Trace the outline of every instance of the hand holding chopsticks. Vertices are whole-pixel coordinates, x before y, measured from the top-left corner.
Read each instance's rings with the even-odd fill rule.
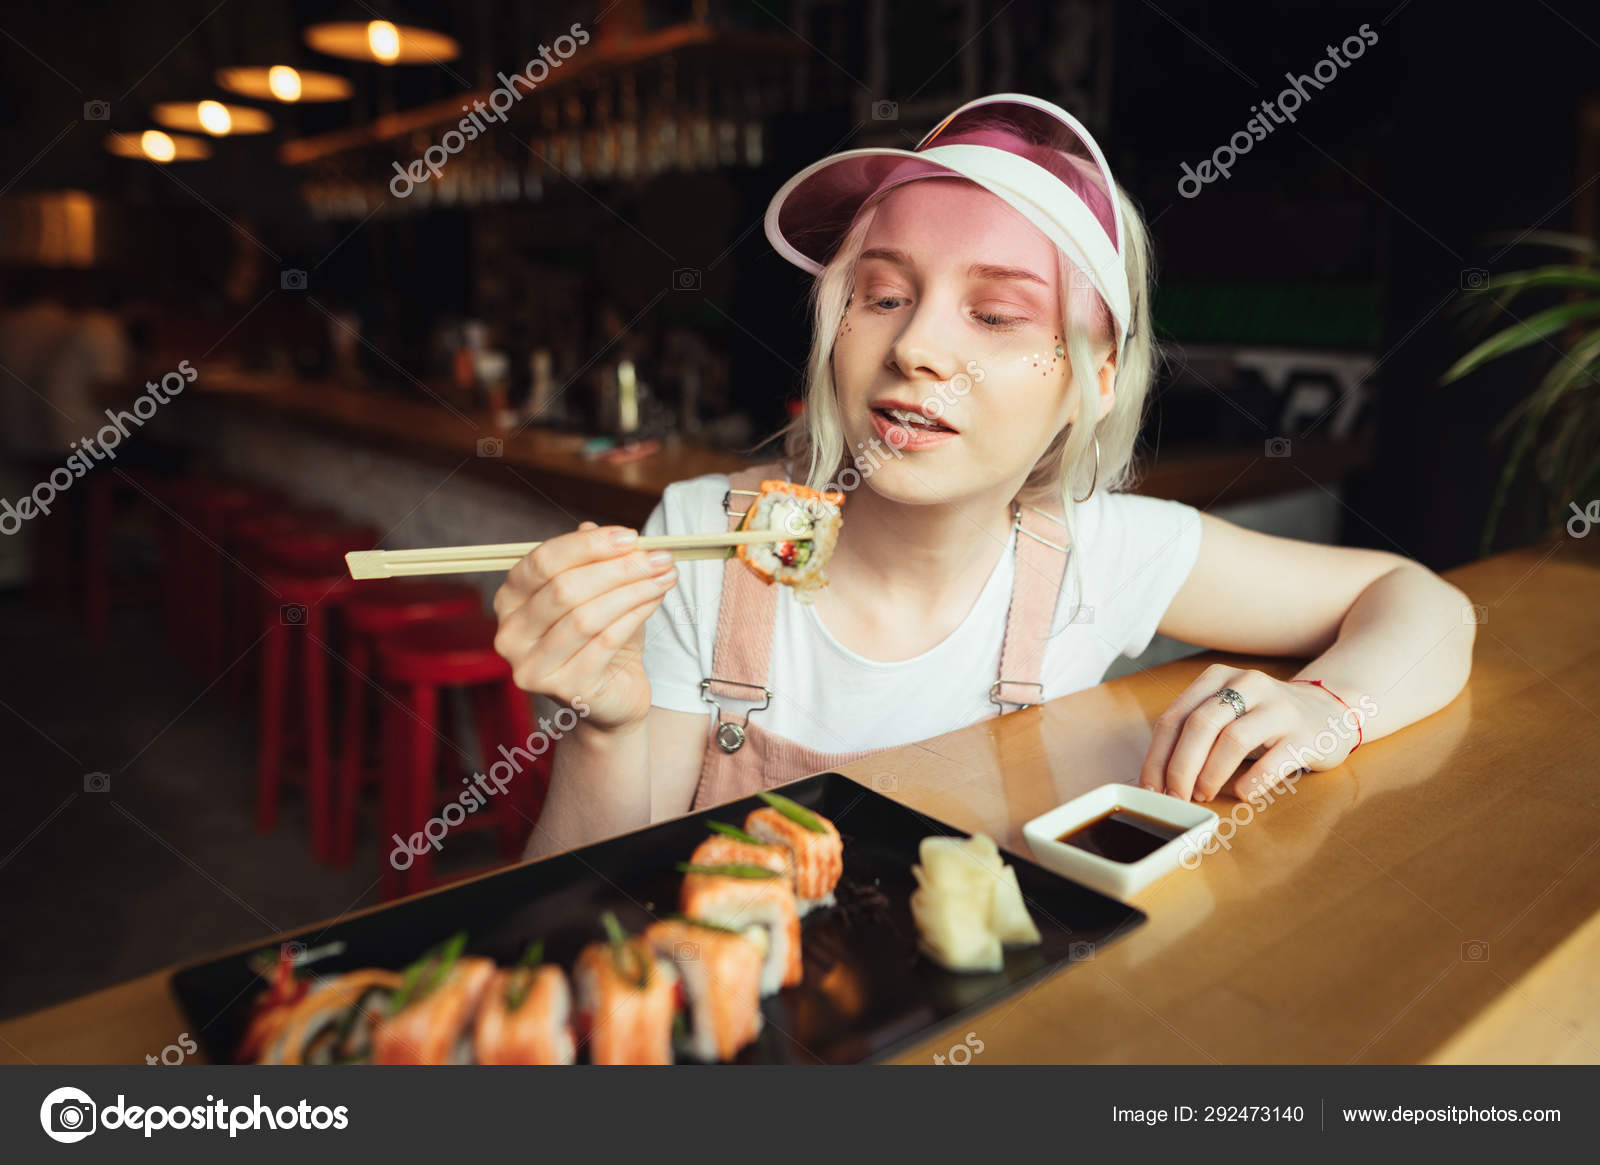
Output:
[[[346,558],[351,577],[358,580],[445,574],[507,571],[542,543],[526,542],[384,551],[380,550],[348,552]],[[794,536],[777,529],[683,535],[640,537],[631,549],[646,551],[669,550],[677,560],[724,558],[737,545],[788,540]]]

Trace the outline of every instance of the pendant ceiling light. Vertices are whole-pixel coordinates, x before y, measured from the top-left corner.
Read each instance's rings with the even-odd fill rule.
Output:
[[[378,20],[369,22],[344,22],[312,25],[305,30],[305,41],[311,48],[328,55],[383,64],[434,63],[456,59],[460,51],[459,44],[447,35],[416,26],[394,24],[387,21]]]
[[[159,103],[152,107],[152,115],[160,125],[173,129],[202,132],[218,137],[234,134],[251,134],[269,131],[274,123],[270,114],[256,108],[242,105],[227,105],[212,99],[198,102]]]
[[[246,97],[290,103],[328,102],[347,99],[353,94],[353,86],[348,79],[332,73],[304,70],[282,64],[262,67],[234,67],[219,69],[214,76],[217,84],[225,90]]]
[[[152,129],[137,133],[113,133],[106,138],[106,148],[112,154],[123,157],[141,158],[164,164],[179,161],[199,160],[210,157],[212,152],[210,145],[204,139],[184,134],[170,134]]]

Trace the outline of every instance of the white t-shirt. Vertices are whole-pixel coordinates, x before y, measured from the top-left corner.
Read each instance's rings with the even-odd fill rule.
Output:
[[[933,737],[999,713],[988,692],[996,679],[1015,569],[1015,530],[978,598],[961,624],[941,642],[914,658],[891,662],[871,661],[846,648],[828,631],[814,607],[796,602],[789,588],[779,586],[769,678],[771,704],[751,718],[765,730],[821,752],[841,752],[891,747]],[[1146,649],[1160,620],[1197,560],[1201,536],[1199,512],[1187,504],[1131,494],[1097,492],[1076,509],[1077,535],[1073,553],[1079,553],[1085,594],[1075,622],[1073,568],[1068,562],[1040,678],[1046,701],[1097,684],[1117,654],[1135,657]],[[656,707],[706,713],[711,730],[713,708],[701,699],[699,682],[711,674],[725,560],[680,561],[677,582],[647,622],[643,658]],[[693,533],[727,529],[722,502],[730,481],[726,475],[711,474],[671,484],[640,532],[645,535]],[[727,716],[738,719],[761,699],[719,698]]]

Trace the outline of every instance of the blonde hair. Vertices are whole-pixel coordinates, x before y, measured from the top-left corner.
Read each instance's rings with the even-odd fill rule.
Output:
[[[1016,500],[1063,516],[1070,546],[1077,546],[1076,506],[1091,490],[1112,492],[1130,487],[1134,478],[1134,453],[1159,353],[1152,332],[1149,306],[1155,276],[1147,226],[1135,202],[1118,186],[1115,191],[1122,217],[1122,253],[1132,302],[1129,335],[1116,359],[1114,406],[1097,425],[1070,422],[1056,435],[1027,476]],[[865,205],[812,285],[807,299],[812,320],[812,340],[806,365],[802,410],[780,433],[790,466],[804,471],[811,488],[838,488],[834,481],[853,459],[844,437],[832,367],[833,346],[853,285],[856,265],[882,196]],[[1079,419],[1097,406],[1099,377],[1093,350],[1096,343],[1115,343],[1114,326],[1109,309],[1071,260],[1057,248],[1063,336],[1073,382],[1080,388]],[[1070,554],[1080,604],[1083,588],[1079,553]],[[1081,158],[1055,151],[1077,170],[1087,165]],[[1093,444],[1099,438],[1098,475]]]

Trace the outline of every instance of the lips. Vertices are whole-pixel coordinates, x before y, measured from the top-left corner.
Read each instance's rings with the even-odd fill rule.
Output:
[[[958,440],[957,431],[942,424],[925,424],[918,421],[907,422],[897,419],[903,412],[880,408],[874,408],[869,411],[875,436],[896,451],[917,452],[930,450]]]
[[[871,410],[892,426],[903,428],[915,433],[955,433],[960,432],[940,418],[918,406],[895,400],[882,400],[871,403]]]

